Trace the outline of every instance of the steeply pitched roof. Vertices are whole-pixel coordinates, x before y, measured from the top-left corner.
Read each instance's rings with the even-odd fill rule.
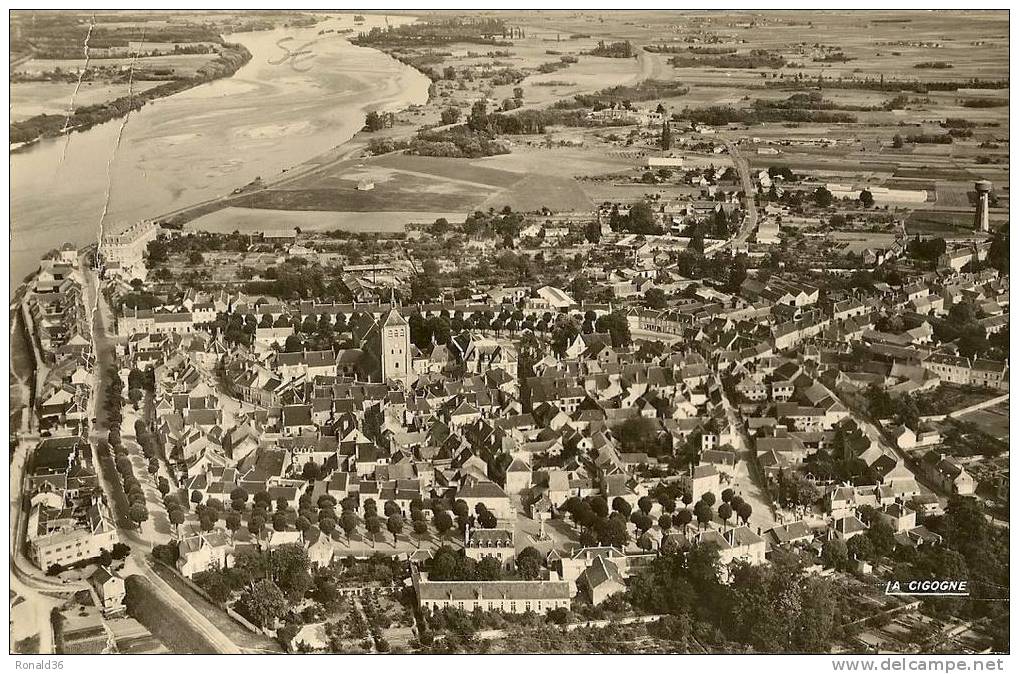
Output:
[[[395,309],[391,309],[383,323],[383,327],[389,327],[404,326],[408,325],[406,319]]]

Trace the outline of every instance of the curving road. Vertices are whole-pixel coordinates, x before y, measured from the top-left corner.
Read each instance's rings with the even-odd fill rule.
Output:
[[[755,192],[748,160],[741,154],[737,144],[730,141],[726,144],[736,169],[739,175],[744,195],[744,208],[746,214],[740,228],[730,242],[733,246],[746,244],[752,234],[757,227],[758,221],[758,214],[756,202],[754,198]]]
[[[15,606],[12,598],[10,605],[10,634],[12,647],[19,641],[35,635],[39,636],[38,651],[41,655],[55,652],[50,611],[64,602],[63,597],[74,591],[86,588],[87,584],[81,581],[63,582],[47,576],[26,555],[27,514],[23,497],[29,456],[40,438],[35,427],[35,416],[32,409],[26,407],[21,416],[22,426],[15,445],[9,469],[9,576],[10,588],[21,600]],[[26,390],[30,385],[19,377],[18,381]],[[23,399],[27,404],[30,398],[26,395]],[[11,372],[16,372],[11,362]],[[13,310],[20,312],[20,306]]]
[[[151,565],[140,545],[132,546],[132,553],[125,568],[125,572],[131,571],[148,579],[154,589],[210,643],[214,646],[216,654],[241,654],[246,652],[228,637],[217,627],[189,603],[152,569]],[[132,542],[145,543],[135,532],[130,532]]]
[[[26,465],[30,446],[37,438],[23,437],[16,447],[13,460],[10,467],[10,534],[10,589],[24,600],[10,607],[10,632],[12,649],[16,642],[36,634],[39,636],[38,653],[49,654],[55,653],[50,615],[51,609],[63,603],[63,599],[57,599],[58,595],[87,587],[85,583],[76,581],[65,584],[48,577],[24,555],[26,519],[22,499]]]
[[[757,205],[754,197],[756,192],[754,186],[748,160],[742,155],[737,144],[732,141],[726,141],[726,146],[740,179],[741,187],[743,194],[744,217],[739,229],[728,240],[720,241],[705,248],[705,254],[709,255],[727,249],[731,249],[745,246],[758,226],[758,214]]]

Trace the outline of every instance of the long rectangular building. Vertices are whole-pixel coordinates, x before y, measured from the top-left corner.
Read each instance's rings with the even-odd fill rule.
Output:
[[[429,581],[426,573],[415,570],[412,574],[412,580],[418,599],[419,606],[422,611],[453,607],[469,612],[479,609],[483,611],[499,610],[509,613],[524,613],[531,611],[541,614],[557,608],[570,608],[572,597],[570,583],[560,580],[556,573],[548,580],[480,581]]]

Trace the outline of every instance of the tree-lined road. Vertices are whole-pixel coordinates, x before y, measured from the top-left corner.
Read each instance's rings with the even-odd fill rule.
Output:
[[[740,179],[744,202],[745,216],[740,228],[736,234],[730,242],[731,246],[740,246],[747,243],[752,233],[756,230],[758,222],[758,215],[755,197],[755,191],[752,179],[748,160],[741,154],[737,144],[731,141],[726,144]]]
[[[111,376],[118,376],[116,369],[115,344],[104,327],[109,309],[99,296],[98,282],[93,273],[86,273],[83,297],[91,322],[95,367],[90,410],[95,421],[90,436],[97,475],[109,503],[114,504],[120,477],[100,460],[97,453],[97,443],[105,440],[108,434],[107,392]],[[131,546],[131,554],[124,575],[132,571],[147,578],[155,590],[216,648],[217,653],[239,654],[242,649],[186,601],[152,570],[147,555],[153,544],[163,542],[166,537],[158,536],[156,541],[142,529],[136,529],[130,521],[118,521],[118,532],[120,539]],[[142,469],[139,479],[148,478]]]
[[[736,142],[726,141],[726,147],[729,153],[740,180],[743,197],[744,216],[739,228],[734,235],[727,240],[713,244],[705,248],[705,254],[709,255],[723,250],[743,247],[747,244],[751,236],[758,226],[758,213],[753,182],[748,160],[741,154]]]

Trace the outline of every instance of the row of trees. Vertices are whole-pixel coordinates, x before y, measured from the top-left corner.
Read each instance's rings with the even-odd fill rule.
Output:
[[[722,501],[715,510],[716,496],[708,492],[690,509],[692,498],[689,493],[682,494],[681,500],[685,507],[679,508],[675,497],[662,493],[657,500],[661,513],[656,520],[650,515],[657,503],[649,496],[640,497],[635,510],[623,497],[615,497],[610,505],[604,497],[596,496],[582,498],[570,497],[562,508],[580,528],[580,543],[585,546],[608,545],[623,548],[629,541],[628,523],[633,524],[637,532],[637,545],[645,549],[652,549],[651,541],[644,535],[656,525],[666,534],[673,528],[685,531],[696,517],[699,528],[703,528],[714,519],[716,513],[726,526],[733,517],[748,523],[753,507],[730,489],[726,489],[722,495]]]
[[[398,504],[388,500],[383,506],[383,514],[378,513],[378,506],[374,499],[366,499],[362,505],[355,496],[348,497],[338,503],[331,495],[323,495],[314,504],[309,494],[301,497],[295,527],[306,534],[315,524],[324,535],[331,535],[340,528],[348,540],[362,527],[373,539],[385,529],[393,538],[393,542],[409,528],[420,538],[429,534],[429,522],[438,536],[447,536],[454,528],[461,534],[467,526],[479,526],[483,528],[493,528],[497,526],[497,517],[481,503],[476,506],[473,515],[465,501],[459,500],[452,502],[447,499],[412,499],[410,506],[410,522],[406,520]],[[426,510],[432,510],[430,523]],[[335,509],[340,505],[340,513]]]
[[[463,550],[456,550],[446,545],[442,545],[435,552],[425,566],[430,580],[443,581],[495,581],[503,579],[505,575],[501,560],[489,556],[478,561],[466,555]],[[516,574],[520,579],[533,580],[541,577],[545,564],[545,557],[533,547],[527,546],[517,555],[515,561]]]
[[[76,107],[70,115],[58,114],[43,114],[9,124],[10,143],[28,143],[43,137],[62,135],[72,130],[81,131],[123,116],[141,108],[149,101],[180,92],[207,81],[231,75],[251,58],[251,54],[241,45],[225,43],[217,59],[197,71],[192,77],[176,79],[154,87],[109,101]]]
[[[118,373],[113,369],[106,378],[108,381],[106,393],[106,420],[109,428],[108,441],[115,457],[114,461],[128,505],[127,517],[138,526],[149,518],[144,491],[134,472],[127,448],[123,445],[120,430],[123,419],[123,383]]]
[[[155,476],[158,472],[159,468],[159,458],[162,452],[162,446],[161,441],[158,435],[152,432],[148,424],[142,419],[137,419],[135,425],[136,441],[141,448],[147,463],[147,472],[151,475]]]

